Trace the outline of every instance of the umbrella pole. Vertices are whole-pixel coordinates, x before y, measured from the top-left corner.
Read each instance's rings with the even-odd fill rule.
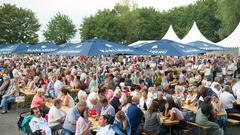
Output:
[[[45,75],[47,75],[47,70],[48,62],[47,64],[48,58],[47,57],[49,56],[45,55]]]
[[[97,87],[99,82],[97,81],[99,81],[98,72],[98,64],[99,66],[98,61],[100,60],[99,56],[96,56],[96,81]]]

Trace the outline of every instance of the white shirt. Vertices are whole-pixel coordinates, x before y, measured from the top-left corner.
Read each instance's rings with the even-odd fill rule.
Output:
[[[60,93],[60,89],[64,86],[63,82],[62,82],[58,80],[54,83],[54,88],[55,96],[57,97]]]
[[[233,107],[233,103],[237,101],[236,100],[233,95],[228,92],[224,91],[220,96],[220,98],[219,99],[222,104],[223,104],[223,108],[226,109],[232,109]]]
[[[213,87],[214,88],[211,88],[216,94],[218,97],[219,98],[222,92],[221,91],[221,90],[218,91],[217,89]]]
[[[144,108],[144,98],[142,96],[140,99],[139,106],[140,108]],[[146,101],[147,108],[149,109],[150,106],[152,102],[152,99],[148,97]]]
[[[106,115],[107,114],[113,116],[115,115],[115,111],[114,107],[110,104],[109,104],[105,107],[102,106],[101,113],[101,115]]]
[[[83,117],[79,117],[76,124],[76,130],[75,135],[81,135],[83,131],[88,125],[89,121],[85,120]],[[90,135],[90,132],[88,131],[87,130],[86,135]]]
[[[237,96],[237,91],[240,91],[240,81],[236,82],[232,87],[232,89],[234,96]]]
[[[32,132],[34,132],[38,130],[45,130],[46,135],[52,135],[51,130],[48,126],[46,120],[44,118],[40,117],[41,118],[33,117],[29,123],[29,125],[31,129]]]
[[[97,133],[96,135],[115,135],[115,134],[114,130],[109,126],[111,125],[106,125],[105,127],[101,127]]]
[[[54,106],[52,106],[49,111],[48,116],[48,125],[51,127],[55,126],[59,124],[62,124],[58,122],[57,121],[57,120],[62,119],[66,116],[65,115],[63,111],[64,110],[59,109]]]

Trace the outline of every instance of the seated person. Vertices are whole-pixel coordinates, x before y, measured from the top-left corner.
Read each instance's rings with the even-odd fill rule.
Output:
[[[191,87],[188,88],[186,99],[185,102],[187,104],[193,104],[195,99],[196,99],[196,94],[193,93],[193,88]]]
[[[219,99],[220,101],[223,105],[223,106],[227,113],[236,113],[239,111],[234,108],[234,106],[235,102],[236,104],[236,100],[233,95],[234,94],[231,94],[232,91],[230,86],[226,85],[225,87],[224,85],[223,92],[222,94],[221,94]]]
[[[102,108],[101,111],[101,115],[107,115],[105,114],[113,116],[114,118],[115,113],[115,109],[114,108],[110,103],[109,105],[108,101],[106,97],[100,97],[100,103]]]
[[[61,129],[66,115],[66,113],[61,109],[62,105],[62,100],[60,99],[56,99],[53,104],[54,104],[50,109],[48,115],[48,126],[53,130]]]
[[[78,102],[74,108],[70,109],[64,121],[62,135],[74,135],[76,131],[76,127],[77,121],[78,120],[80,116],[80,112],[84,112],[82,111],[85,110],[87,104],[85,103],[87,102],[81,101],[79,102]]]
[[[33,115],[33,117],[29,123],[30,128],[33,133],[33,134],[46,135],[52,135],[51,130],[48,126],[46,120],[43,118],[42,118],[39,108],[32,108],[31,111],[31,115]]]
[[[18,82],[19,76],[15,76],[13,80],[10,82],[10,86],[8,87],[10,87],[2,97],[2,99],[0,107],[1,108],[3,109],[1,113],[3,113],[1,114],[7,113],[7,108],[9,103],[14,102],[15,102],[16,97],[19,95],[19,84]]]
[[[152,101],[153,100],[149,97],[148,96],[148,90],[146,89],[144,89],[142,93],[142,97],[140,99],[139,106],[141,109],[148,110]]]
[[[144,115],[145,116],[144,131],[145,133],[149,134],[162,135],[166,134],[164,130],[161,128],[160,127],[161,123],[162,123],[160,118],[160,114],[158,110],[158,106],[159,106],[157,101],[153,101],[149,109],[148,109]]]
[[[44,117],[46,113],[47,114],[49,110],[50,109],[46,107],[45,104],[45,99],[44,94],[45,92],[43,88],[39,88],[37,91],[37,94],[33,97],[31,105],[31,108],[39,108],[43,113],[43,115]]]
[[[84,108],[86,109],[80,112],[80,116],[77,121],[76,126],[76,130],[75,135],[90,135],[90,128],[92,124],[91,123],[88,119],[89,115],[88,110],[88,108]]]
[[[64,88],[61,88],[59,96],[58,95],[57,99],[61,99],[63,101],[62,105],[65,106],[70,107],[68,108],[73,108],[75,105],[73,98],[68,94],[68,89]]]
[[[110,123],[111,125],[111,116],[107,115],[103,115],[101,116],[100,117],[99,122],[100,128],[97,132],[97,134],[95,135],[115,135],[115,133],[113,129],[112,130]]]
[[[1,102],[2,96],[6,93],[8,89],[10,84],[10,80],[8,76],[7,75],[3,75],[2,80],[3,78],[2,83],[0,86],[0,104]]]
[[[207,134],[216,135],[222,135],[222,132],[218,124],[214,122],[210,121],[215,117],[213,116],[216,116],[213,111],[213,107],[211,103],[211,97],[207,97],[203,100],[205,101],[200,105],[200,107],[197,112],[196,117],[196,123],[203,126],[209,126],[210,128],[209,132],[212,132]]]
[[[129,121],[127,118],[127,116],[123,113],[125,112],[119,111],[118,111],[115,116],[115,118],[114,122],[112,126],[113,129],[117,135],[130,135],[131,131],[131,129]]]

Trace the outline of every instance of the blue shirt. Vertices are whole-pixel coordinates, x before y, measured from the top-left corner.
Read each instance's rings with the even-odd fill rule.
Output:
[[[80,114],[77,108],[75,107],[71,109],[68,113],[64,122],[63,127],[63,128],[75,133],[76,129],[76,125],[72,125],[71,122],[72,120],[76,120],[77,121],[80,116]]]
[[[134,129],[138,128],[139,124],[140,124],[143,117],[143,113],[140,108],[136,107],[138,106],[134,104],[131,104],[128,109],[127,114],[128,117],[130,122],[131,127],[132,129],[136,128]]]

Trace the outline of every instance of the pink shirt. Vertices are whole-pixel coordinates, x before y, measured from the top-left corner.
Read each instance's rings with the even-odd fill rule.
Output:
[[[43,102],[43,97],[39,97],[37,94],[33,97],[31,105],[31,108],[40,107],[42,106]]]

